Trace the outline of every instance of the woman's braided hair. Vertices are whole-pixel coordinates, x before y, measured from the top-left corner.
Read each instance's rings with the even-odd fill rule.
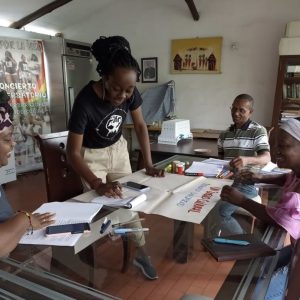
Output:
[[[135,59],[131,54],[130,45],[128,41],[124,37],[120,36],[112,36],[110,37],[100,36],[93,44],[91,47],[91,51],[98,63],[97,67],[97,71],[101,78],[103,75],[107,76],[112,74],[115,69],[119,67],[134,70],[137,74],[137,81],[139,81],[140,71],[139,65]]]

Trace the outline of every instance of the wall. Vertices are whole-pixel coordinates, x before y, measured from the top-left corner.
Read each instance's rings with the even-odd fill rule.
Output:
[[[63,31],[66,38],[87,42],[92,42],[100,35],[124,35],[131,43],[134,56],[140,61],[140,57],[158,57],[158,72],[159,84],[173,79],[176,84],[176,112],[179,117],[190,119],[192,128],[224,129],[231,121],[229,109],[234,97],[241,93],[250,93],[256,101],[253,119],[267,126],[271,124],[272,108],[276,82],[278,62],[278,46],[280,38],[284,35],[285,23],[299,19],[300,0],[194,0],[197,8],[200,12],[200,21],[194,21],[184,0],[113,0],[103,8],[101,12],[96,12],[87,20],[80,21]],[[222,61],[222,74],[214,75],[197,74],[185,75],[173,75],[169,74],[170,64],[170,39],[204,37],[214,36],[223,36]],[[138,85],[141,91],[152,85],[143,83]],[[237,42],[238,50],[231,50],[231,42]]]

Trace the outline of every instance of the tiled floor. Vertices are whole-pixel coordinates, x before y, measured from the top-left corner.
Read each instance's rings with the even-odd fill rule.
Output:
[[[143,225],[151,229],[149,233],[146,237],[147,243],[152,260],[159,274],[159,279],[154,281],[145,280],[137,269],[132,264],[125,274],[120,272],[122,258],[120,254],[121,249],[121,243],[108,240],[97,247],[97,261],[94,273],[96,285],[96,288],[113,295],[125,299],[135,300],[148,299],[154,300],[159,299],[170,299],[174,300],[178,299],[185,294],[195,294],[208,296],[213,298],[217,293],[233,264],[232,262],[228,262],[218,263],[206,252],[203,249],[200,242],[203,229],[201,225],[195,226],[194,243],[194,250],[189,258],[189,262],[185,264],[178,264],[172,258],[172,239],[173,223],[170,219],[155,215],[143,215],[146,219]],[[6,185],[6,191],[7,195],[15,209],[24,209],[33,210],[47,200],[44,178],[42,171],[25,175],[19,177],[17,181]],[[49,254],[51,256],[51,250],[40,255],[38,259],[45,261],[45,267],[48,258],[50,264]],[[80,279],[74,276],[73,280],[80,280]]]

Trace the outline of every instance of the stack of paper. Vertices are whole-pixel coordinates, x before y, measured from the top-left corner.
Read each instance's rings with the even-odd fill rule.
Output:
[[[198,175],[208,177],[216,177],[222,170],[222,166],[219,165],[195,161],[192,164],[185,172],[186,175]]]

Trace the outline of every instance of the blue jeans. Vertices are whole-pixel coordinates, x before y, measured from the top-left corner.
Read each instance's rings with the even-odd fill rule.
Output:
[[[271,278],[264,300],[280,300],[284,299],[284,294],[288,277],[288,272],[289,266],[292,256],[292,249],[290,245],[281,249],[280,252],[277,264]],[[260,294],[261,289],[266,283],[267,279],[261,278],[258,282],[255,289],[251,299],[254,300],[258,299]]]
[[[242,234],[246,232],[242,228],[239,223],[232,215],[238,207],[227,202],[220,200],[215,207],[214,210],[213,220],[208,220],[208,228],[209,232],[208,236],[214,237],[218,235]],[[234,181],[231,187],[234,187],[241,192],[248,198],[253,198],[259,195],[254,185],[247,185],[243,184],[238,181]],[[210,222],[213,221],[213,223]]]

